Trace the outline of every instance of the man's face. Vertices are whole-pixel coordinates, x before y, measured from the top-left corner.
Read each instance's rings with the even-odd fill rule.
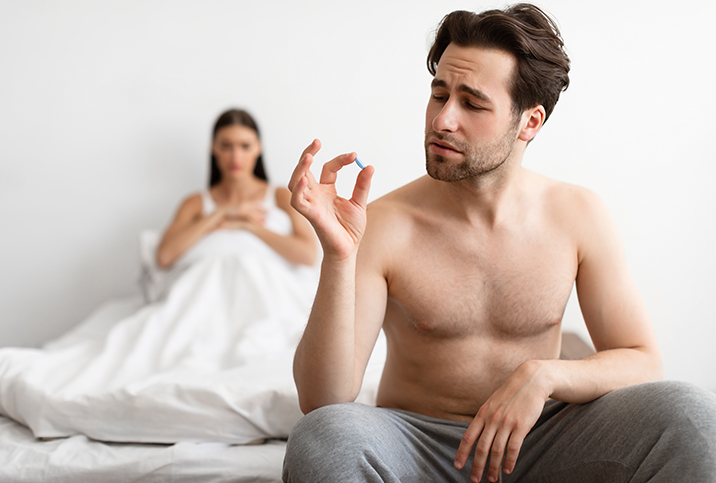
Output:
[[[475,177],[498,168],[508,159],[513,150],[518,134],[520,117],[513,115],[509,88],[516,61],[512,55],[500,50],[458,46],[450,43],[441,57],[431,88],[431,97],[427,107],[425,135],[426,167],[429,175],[437,180],[454,181]]]

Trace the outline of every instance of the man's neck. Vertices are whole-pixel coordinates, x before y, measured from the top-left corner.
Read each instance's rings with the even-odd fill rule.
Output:
[[[507,220],[517,207],[525,188],[525,176],[527,172],[521,165],[521,155],[504,163],[499,169],[474,177],[455,182],[436,181],[439,185],[441,197],[444,201],[444,208],[452,212],[456,217],[463,218],[471,224],[493,227]]]

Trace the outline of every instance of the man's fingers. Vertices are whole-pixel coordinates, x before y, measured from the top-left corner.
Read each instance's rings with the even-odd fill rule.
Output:
[[[483,422],[476,418],[467,428],[462,438],[455,457],[454,466],[458,469],[462,469],[467,461],[474,445],[478,439],[484,427]]]
[[[480,480],[486,466],[488,457],[490,454],[495,434],[495,430],[487,426],[483,431],[475,446],[473,465],[471,475],[471,480],[476,482]]]
[[[306,147],[302,153],[301,157],[303,158],[306,154],[310,154],[313,156],[315,156],[321,148],[321,144],[320,140],[316,139],[314,139],[309,146]]]
[[[321,147],[321,143],[318,139],[314,139],[308,147],[306,147],[302,153],[298,163],[292,174],[291,178],[288,185],[288,190],[293,191],[297,182],[303,176],[310,176],[308,182],[315,181],[309,169],[313,161],[313,157],[317,154]]]
[[[490,463],[487,472],[487,481],[494,482],[498,481],[501,466],[505,452],[505,445],[506,447],[510,435],[509,431],[504,430],[497,433],[492,443],[490,454]]]
[[[343,167],[354,162],[357,153],[349,153],[347,154],[343,154],[336,157],[330,161],[324,164],[320,178],[320,184],[335,184],[338,171]]]
[[[367,166],[358,174],[352,196],[352,201],[363,207],[366,206],[371,184],[372,177],[374,173],[374,168],[371,166]]]
[[[506,474],[511,474],[515,467],[521,447],[527,434],[516,427],[510,436],[503,465],[503,469]]]
[[[305,195],[307,190],[308,184],[308,180],[306,176],[303,176],[297,180],[294,186],[291,194],[291,198],[290,202],[292,207],[300,213],[304,215],[309,207],[309,204],[306,200]]]
[[[313,154],[304,152],[298,164],[294,170],[288,185],[288,189],[292,192],[296,189],[296,185],[300,179],[305,177],[310,185],[315,184],[315,179],[310,171],[310,167],[313,161]]]

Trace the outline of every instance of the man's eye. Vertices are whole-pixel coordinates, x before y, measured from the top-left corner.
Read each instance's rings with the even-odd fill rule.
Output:
[[[447,98],[446,96],[434,94],[433,93],[432,97],[434,100],[442,102],[446,100]]]
[[[467,102],[466,104],[469,109],[474,110],[484,110],[484,108],[480,106]]]

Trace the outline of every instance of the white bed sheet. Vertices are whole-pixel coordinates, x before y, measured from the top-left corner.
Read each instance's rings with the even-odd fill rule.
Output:
[[[36,439],[29,429],[7,418],[0,417],[0,482],[29,483],[127,483],[135,482],[156,483],[269,483],[280,482],[285,442],[280,440],[270,440],[263,444],[251,445],[231,445],[223,443],[197,443],[181,442],[170,445],[150,444],[105,443],[92,440],[83,435],[44,441]]]

